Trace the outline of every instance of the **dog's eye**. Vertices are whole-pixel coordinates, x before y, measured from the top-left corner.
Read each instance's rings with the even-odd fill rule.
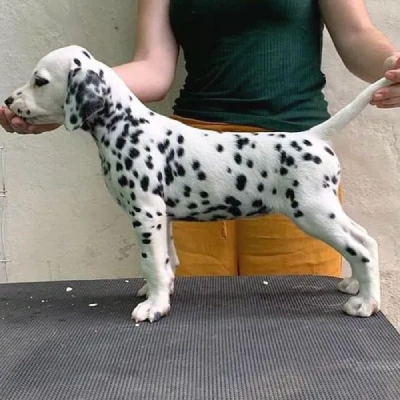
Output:
[[[46,79],[42,77],[36,76],[35,79],[35,85],[39,87],[43,86],[49,83],[49,80]]]

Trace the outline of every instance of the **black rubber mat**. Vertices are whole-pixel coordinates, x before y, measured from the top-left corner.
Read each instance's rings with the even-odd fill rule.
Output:
[[[143,323],[137,326],[130,319],[130,313],[139,300],[132,295],[141,286],[142,280],[87,281],[0,285],[0,400],[6,400],[126,400],[342,400],[400,400],[400,337],[382,314],[368,319],[358,319],[343,315],[339,308],[348,297],[335,291],[336,279],[312,277],[237,277],[231,278],[179,278],[177,282],[170,315],[155,324]]]

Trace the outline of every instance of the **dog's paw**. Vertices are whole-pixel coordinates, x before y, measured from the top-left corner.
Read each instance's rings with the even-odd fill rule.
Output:
[[[163,316],[167,315],[170,309],[170,305],[168,300],[154,300],[150,298],[145,301],[139,304],[133,311],[131,315],[132,319],[137,322],[140,322],[148,320],[150,322],[156,322],[162,318]]]
[[[359,291],[359,283],[356,279],[352,278],[346,278],[341,281],[338,285],[338,290],[342,292],[347,294],[356,295]]]
[[[380,307],[379,301],[371,297],[358,296],[354,296],[349,299],[343,306],[343,310],[346,314],[357,317],[370,317],[371,315],[375,314],[379,311]]]

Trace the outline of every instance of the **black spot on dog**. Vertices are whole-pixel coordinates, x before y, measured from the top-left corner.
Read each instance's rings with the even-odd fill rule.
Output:
[[[303,140],[304,145],[308,146],[312,146],[312,144],[309,140],[305,139],[306,140]]]
[[[164,154],[166,149],[165,150],[165,146],[164,144],[160,142],[157,146],[160,153],[163,154]]]
[[[148,245],[146,244],[151,244],[151,240],[149,239],[142,239],[142,244]]]
[[[286,191],[286,198],[292,201],[294,201],[295,197],[295,193],[294,193],[293,189],[289,188]]]
[[[238,207],[242,204],[239,200],[232,196],[227,196],[225,199],[225,203],[234,207]]]
[[[263,192],[264,190],[264,185],[261,183],[260,183],[257,188],[259,192]]]
[[[186,197],[190,197],[191,193],[191,188],[189,186],[185,185],[184,187],[184,191],[183,195]]]
[[[362,257],[361,260],[363,263],[369,263],[370,261],[371,260],[366,257]]]
[[[193,160],[192,167],[194,171],[195,171],[199,169],[200,168],[200,164],[199,161],[195,160],[194,162]]]
[[[334,213],[331,213],[329,216],[330,219],[335,219],[335,217],[336,217]]]
[[[288,173],[288,169],[284,167],[281,167],[279,173],[280,171],[280,175],[283,176],[287,175]]]
[[[304,216],[303,212],[299,210],[298,210],[294,213],[294,217],[297,218],[299,218],[303,216]]]
[[[291,143],[291,147],[292,147],[296,150],[300,152],[301,150],[302,152],[302,147],[299,145],[297,141],[292,141]]]
[[[324,147],[325,151],[329,154],[333,156],[335,156],[335,153],[328,147]]]
[[[209,194],[207,192],[203,191],[201,192],[200,193],[200,197],[204,199],[204,198],[208,198],[209,196]]]
[[[239,166],[242,162],[242,157],[239,153],[235,153],[234,158],[235,161]]]
[[[295,180],[293,182],[293,186],[296,187],[300,186],[299,185],[299,181]]]
[[[356,251],[352,248],[350,247],[346,247],[346,252],[352,256],[356,256],[357,255]]]
[[[153,164],[151,155],[149,155],[145,162],[146,166],[151,170],[154,169],[154,164]]]
[[[255,200],[254,202],[253,200],[252,206],[257,208],[262,207],[263,203],[262,200]]]
[[[140,183],[141,187],[144,192],[147,192],[149,187],[149,178],[148,176],[144,176],[141,180]]]
[[[126,143],[126,141],[123,137],[119,136],[121,137],[118,137],[116,141],[116,145],[117,149],[122,150]]]
[[[117,162],[116,165],[116,171],[118,172],[122,170],[123,169],[123,165],[119,162]]]
[[[198,208],[198,205],[195,203],[191,203],[188,205],[188,209],[194,209]]]
[[[267,178],[268,176],[267,170],[266,172],[265,170],[261,172],[261,176],[264,178]]]
[[[90,54],[83,50],[82,52],[87,58],[91,59],[91,58]]]
[[[178,176],[182,177],[186,175],[186,171],[182,165],[178,165],[177,168],[177,172]]]
[[[315,164],[320,164],[322,163],[322,159],[318,156],[314,156],[313,160]]]
[[[179,147],[177,151],[177,155],[180,159],[184,154],[184,148],[180,147],[180,149]]]
[[[249,139],[247,138],[238,138],[236,142],[236,145],[239,150],[243,149],[244,146],[249,144]]]
[[[247,163],[248,168],[253,168],[254,164],[252,160],[247,160],[246,165]]]
[[[134,222],[133,220],[133,227],[136,228],[142,226],[142,223],[139,221],[135,220]]]
[[[75,58],[73,59],[75,60],[73,60],[76,65],[80,67],[81,65],[81,61],[79,59]]]
[[[313,160],[313,155],[309,153],[305,153],[303,156],[303,158],[305,161],[309,161]]]
[[[124,187],[128,185],[128,181],[126,177],[124,175],[122,176],[118,179],[119,186],[120,185],[122,187]]]
[[[182,145],[184,142],[184,137],[182,135],[178,135],[178,136],[177,140],[178,144]]]
[[[70,123],[74,125],[78,122],[78,118],[77,115],[73,114],[70,117]]]
[[[139,158],[140,152],[135,148],[131,148],[129,151],[129,156],[133,159],[137,158],[138,156]]]
[[[218,144],[216,147],[217,151],[221,153],[222,151],[223,153],[224,147],[220,144]]]
[[[275,149],[278,151],[281,151],[282,149],[282,145],[278,143],[278,144],[275,145]]]
[[[166,200],[166,204],[167,206],[172,208],[176,207],[176,203],[173,199],[169,198]]]
[[[277,189],[275,188],[273,188],[272,193],[274,195],[278,194],[277,193]]]
[[[237,176],[236,181],[236,187],[239,191],[243,191],[244,190],[246,186],[247,180],[246,176],[242,174],[241,174]]]
[[[335,176],[332,177],[332,182],[333,184],[337,184],[338,182],[338,178]]]
[[[201,172],[198,173],[198,179],[202,181],[205,180],[206,180],[206,175],[205,173],[201,171]]]
[[[147,253],[141,253],[142,258],[146,259],[147,257]]]

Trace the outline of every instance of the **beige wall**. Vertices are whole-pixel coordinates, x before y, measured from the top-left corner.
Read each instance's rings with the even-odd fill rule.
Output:
[[[5,257],[9,259],[6,267],[0,264],[0,281],[22,281],[125,277],[137,275],[136,247],[129,221],[111,199],[102,181],[96,149],[90,138],[81,132],[68,134],[63,128],[53,133],[34,137],[21,137],[0,132],[0,142],[4,147],[6,189],[5,228]],[[111,65],[127,61],[132,54],[135,1],[81,0],[14,0],[11,7],[9,1],[0,0],[0,96],[4,97],[27,78],[38,59],[52,49],[73,43],[85,46],[98,58]],[[395,289],[399,287],[399,271],[397,267],[400,255],[397,245],[400,229],[400,140],[400,111],[382,111],[370,107],[344,132],[333,141],[343,162],[344,174],[345,207],[349,214],[370,230],[380,243],[385,305],[392,303],[391,314],[396,320],[400,301]],[[323,68],[329,78],[326,92],[331,111],[335,112],[353,98],[366,85],[346,71],[338,58],[327,36]],[[375,24],[400,47],[400,13],[397,0],[368,0],[367,4]],[[167,100],[152,107],[158,111],[167,114],[184,75],[181,66],[177,83]]]

